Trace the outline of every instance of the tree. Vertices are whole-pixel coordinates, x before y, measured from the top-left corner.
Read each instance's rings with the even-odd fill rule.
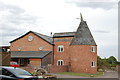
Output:
[[[108,59],[108,64],[109,62],[110,67],[115,67],[117,64],[117,60],[114,56],[110,56]]]
[[[120,66],[120,62],[117,62],[117,59],[113,56],[108,57],[110,58],[105,58],[103,59],[99,56],[97,56],[97,63],[98,69],[105,69],[106,68],[117,67],[115,66],[119,64]]]
[[[120,62],[118,61],[115,63],[118,65],[120,65]]]
[[[98,69],[100,69],[103,63],[101,58],[99,57],[101,56],[97,56],[97,63]]]

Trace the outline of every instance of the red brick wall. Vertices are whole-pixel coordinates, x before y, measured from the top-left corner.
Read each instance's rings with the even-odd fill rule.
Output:
[[[92,52],[91,49],[91,45],[72,45],[71,47],[70,45],[70,49],[71,63],[71,71],[73,72],[88,73],[96,73],[97,71],[97,46],[96,48],[96,52]],[[96,63],[96,67],[91,67],[92,61],[95,61]]]
[[[52,45],[51,45],[42,39],[32,33],[29,33],[29,34],[13,42],[12,42],[10,47],[11,51],[19,51],[18,48],[21,48],[21,51],[39,51],[39,47],[43,47],[43,51],[52,51],[52,47],[53,49]],[[33,36],[33,40],[32,41],[28,41],[27,37],[28,39],[28,36]]]
[[[48,67],[48,72],[51,73],[64,72],[68,72],[68,66],[57,66],[53,65]]]
[[[63,60],[64,61],[64,65],[69,65],[70,56],[69,55],[69,47],[71,46],[69,46],[72,39],[72,37],[65,37],[63,38],[55,38],[55,40],[54,45],[55,43],[54,50],[54,65],[57,65],[57,61],[59,60]],[[58,47],[59,45],[63,45],[64,47],[64,52],[58,52]],[[56,40],[63,40],[59,42],[59,41]],[[64,41],[64,40],[68,40],[69,41]]]

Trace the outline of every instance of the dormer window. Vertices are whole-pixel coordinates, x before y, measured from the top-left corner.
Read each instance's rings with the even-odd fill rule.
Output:
[[[59,45],[58,48],[58,52],[64,52],[64,46],[63,45]]]

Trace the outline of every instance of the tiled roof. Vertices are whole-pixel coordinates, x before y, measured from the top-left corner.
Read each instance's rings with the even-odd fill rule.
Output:
[[[76,32],[64,32],[60,33],[55,33],[53,36],[54,38],[59,37],[74,37],[75,33]]]
[[[44,35],[33,31],[30,31],[25,34],[14,40],[9,43],[11,43],[21,38],[30,33],[32,33],[39,37],[40,38],[41,38],[50,44],[53,44],[52,38],[49,36]]]
[[[86,22],[87,21],[81,21],[79,26],[73,39],[71,43],[71,45],[96,45],[96,43],[90,31]]]
[[[42,58],[46,56],[47,55],[53,51],[11,51],[11,58]]]
[[[52,37],[45,35],[35,32],[31,31],[39,37],[43,39],[48,42],[48,43],[53,44],[53,40]]]

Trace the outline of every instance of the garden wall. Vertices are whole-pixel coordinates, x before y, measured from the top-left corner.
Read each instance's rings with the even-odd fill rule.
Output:
[[[48,67],[48,72],[51,73],[64,72],[68,72],[68,66],[60,66],[52,65]]]

